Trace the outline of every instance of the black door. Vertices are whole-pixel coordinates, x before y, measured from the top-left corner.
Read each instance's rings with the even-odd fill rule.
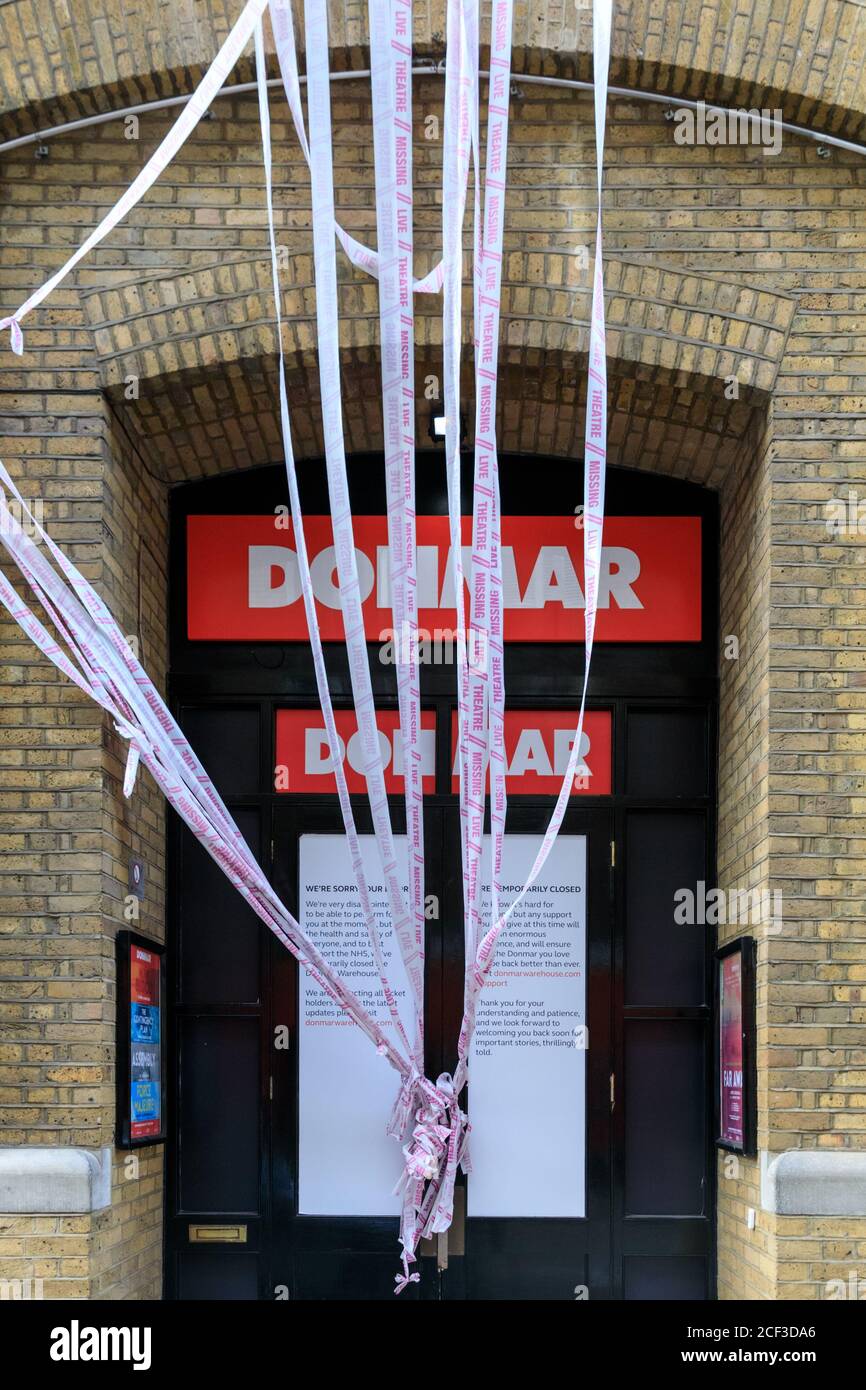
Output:
[[[469,1181],[468,1215],[455,1221],[444,1270],[434,1252],[422,1257],[422,1281],[402,1298],[709,1298],[713,1296],[714,1157],[711,1128],[711,925],[675,926],[672,910],[676,890],[714,881],[718,670],[718,518],[713,495],[677,481],[612,469],[607,493],[610,517],[698,517],[701,526],[700,641],[600,642],[593,660],[592,708],[610,728],[610,780],[574,798],[562,834],[587,838],[586,1208],[578,1215],[480,1212]],[[166,1184],[166,1288],[169,1298],[391,1298],[398,1245],[393,1217],[298,1214],[298,986],[295,965],[171,815],[168,842],[168,925],[172,1086]],[[176,489],[172,501],[171,701],[181,723],[287,903],[298,906],[299,841],[304,834],[338,835],[342,829],[335,796],[295,794],[275,787],[278,717],[283,709],[315,713],[317,699],[308,646],[301,642],[203,639],[189,630],[187,527],[193,517],[267,516],[286,501],[284,470],[267,469]],[[425,798],[428,892],[440,899],[427,927],[427,1073],[451,1068],[460,1012],[462,905],[451,745],[455,669],[435,664],[422,668],[422,699],[435,727],[435,777]],[[578,643],[535,643],[527,633],[506,647],[506,685],[514,711],[561,715],[571,730],[580,696],[583,651]],[[572,516],[574,464],[503,459],[503,511],[509,516]],[[353,464],[353,494],[358,516],[384,513],[381,460],[370,456]],[[509,793],[509,834],[540,834],[551,812],[550,782],[545,798]],[[445,515],[441,456],[419,470],[419,515]],[[344,647],[330,643],[327,664],[336,709],[350,710],[350,683]],[[393,667],[382,663],[374,642],[369,650],[375,695],[382,710],[396,710]],[[328,513],[321,464],[304,464],[302,496],[311,517]],[[547,1179],[529,1153],[525,1187],[531,1196]],[[357,797],[358,829],[369,831],[363,798]],[[393,797],[393,822],[401,826],[402,798]]]
[[[620,778],[625,793],[616,814],[617,898],[614,963],[614,1058],[618,1102],[613,1113],[614,1281],[624,1299],[704,1300],[714,1295],[715,1165],[712,1141],[711,967],[713,928],[702,921],[678,924],[671,909],[678,890],[714,880],[714,818],[711,794],[714,741],[711,717],[705,705],[632,701],[626,707]]]
[[[571,1128],[561,1155],[533,1147],[531,1108],[546,1071],[518,1075],[502,1112],[508,1122],[498,1140],[504,1169],[517,1162],[524,1208],[507,1215],[476,1196],[484,1186],[478,1173],[461,1192],[446,1254],[441,1241],[420,1259],[421,1281],[404,1292],[403,1299],[704,1299],[712,1295],[713,1194],[711,1161],[707,928],[674,924],[670,908],[677,887],[711,877],[712,842],[707,784],[711,728],[706,707],[624,701],[613,704],[617,793],[569,808],[554,853],[582,882],[586,936],[582,966],[587,1030],[573,1041],[583,1060],[585,1081],[566,1068],[562,1102],[566,1116],[580,1109],[581,1135]],[[176,824],[172,842],[172,1046],[176,1082],[166,1221],[170,1296],[197,1298],[391,1299],[397,1262],[397,1218],[353,1212],[309,1214],[299,1190],[301,1013],[296,963],[256,920],[198,844]],[[183,722],[205,757],[247,838],[293,912],[300,912],[299,873],[303,837],[343,837],[335,797],[261,794],[277,703],[217,704],[186,707]],[[434,907],[427,925],[426,1070],[431,1077],[453,1068],[462,1009],[463,913],[457,799],[441,791],[449,785],[447,739],[452,709],[447,701],[438,712],[440,791],[425,798],[427,892]],[[550,817],[551,799],[515,796],[510,801],[505,862],[513,882],[522,884],[529,862],[514,847],[536,844]],[[500,940],[497,981],[483,995],[477,1040],[483,1043],[485,1000],[494,1002],[494,1027],[531,1012],[528,1003],[497,1007],[512,961],[523,967],[517,915]],[[545,1207],[546,1186],[567,1174],[582,1187],[580,1211]],[[351,1120],[341,1127],[338,1096],[319,1096],[333,1129],[324,1149],[356,1143]],[[375,1124],[383,1129],[396,1077],[382,1062],[386,1082]],[[371,831],[364,798],[354,798],[358,830]],[[563,1060],[563,1021],[557,1018],[558,1044],[548,1056]],[[394,832],[402,831],[402,801],[393,797]],[[371,1046],[358,1034],[365,1064]],[[524,1017],[525,1048],[533,1020]]]
[[[575,807],[566,814],[554,852],[560,864],[574,868],[582,884],[586,930],[582,1022],[570,1028],[566,1009],[552,1038],[545,1018],[536,1029],[532,1016],[549,1010],[527,1008],[528,995],[545,996],[543,975],[555,972],[533,944],[528,959],[520,937],[528,918],[515,915],[500,936],[497,957],[486,993],[495,1023],[513,1035],[518,1017],[522,1032],[547,1035],[521,1038],[513,1055],[516,1068],[530,1056],[523,1086],[516,1076],[510,1109],[500,1097],[499,1136],[510,1133],[510,1148],[500,1160],[510,1164],[527,1211],[545,1210],[570,1196],[572,1178],[582,1172],[584,1215],[474,1215],[473,1187],[482,1175],[467,1177],[465,1232],[453,1242],[464,1253],[449,1257],[439,1285],[444,1298],[558,1300],[612,1297],[610,1120],[612,880],[611,861],[612,813]],[[445,1066],[453,1068],[462,1011],[463,935],[458,812],[450,809],[445,818],[447,852],[443,1037]],[[550,816],[551,805],[514,802],[509,807],[503,879],[522,882]],[[557,1142],[558,1124],[548,1109],[541,1122],[553,1120],[546,1135],[539,1135],[532,1092],[550,1085],[544,1073],[554,1067],[565,1082],[555,1098],[561,1116],[576,1122],[564,1125],[561,1148]],[[575,1050],[586,1074],[584,1096],[575,1093],[569,1050]],[[503,1009],[498,995],[513,996],[519,983],[529,984],[516,1004]],[[567,1001],[568,987],[555,980],[554,1009],[578,999]],[[486,1040],[483,993],[476,1036],[477,1048]],[[561,1189],[551,1204],[545,1184]],[[478,1083],[483,1057],[473,1062]],[[472,1088],[469,1084],[469,1116],[473,1119]],[[521,842],[529,853],[518,858]]]
[[[566,1075],[576,1079],[586,1067],[585,1104],[578,1092],[560,1097],[574,1151],[553,1153],[552,1163],[574,1172],[563,1174],[563,1185],[574,1202],[581,1174],[579,1202],[586,1215],[578,1217],[473,1217],[473,1177],[460,1195],[446,1262],[441,1241],[420,1262],[421,1281],[401,1297],[566,1299],[610,1296],[611,1248],[610,1213],[610,1010],[612,899],[610,854],[613,816],[605,811],[569,811],[557,845],[560,857],[574,862],[586,902],[586,961],[573,995],[586,988],[587,1013],[571,1024],[569,1009],[558,1016],[556,1036],[548,1020],[520,1031],[547,1035],[533,1049],[530,1037],[517,1044],[534,1052],[544,1068],[550,1064],[550,1048],[566,1056]],[[398,1251],[396,1218],[302,1214],[299,1196],[299,1048],[294,1046],[275,1058],[273,1118],[280,1134],[273,1139],[274,1280],[288,1284],[295,1299],[392,1298]],[[426,1049],[427,1073],[432,1077],[455,1068],[463,996],[463,926],[458,813],[452,804],[426,807],[427,890],[436,904],[427,930]],[[275,885],[293,908],[298,902],[298,848],[303,836],[342,832],[339,814],[331,806],[278,806],[274,828]],[[529,1203],[545,1206],[546,1192],[533,1191],[533,1147],[540,1135],[527,1133],[520,1111],[536,1099],[517,1090],[513,1107],[503,1111],[503,1164],[510,1162]],[[276,966],[273,997],[274,1019],[288,1019],[294,1039],[300,1023],[294,967],[286,961]],[[509,817],[512,865],[516,839],[535,846],[549,815],[549,807],[517,807]],[[516,955],[507,930],[501,940],[500,959]],[[398,802],[391,808],[396,831],[400,829]],[[511,984],[506,970],[495,984]],[[320,1096],[323,1107],[334,1103],[333,1097]],[[368,829],[359,807],[359,830]],[[345,1132],[335,1120],[333,1133]],[[525,1140],[525,1158],[517,1159]]]
[[[299,972],[291,958],[275,944],[271,1010],[274,1029],[288,1024],[291,1045],[274,1053],[272,1120],[274,1128],[272,1176],[273,1231],[272,1268],[275,1285],[286,1287],[294,1299],[368,1300],[393,1298],[395,1273],[399,1266],[396,1218],[343,1211],[339,1214],[309,1214],[300,1154],[307,1138],[303,1133],[305,1105],[323,1111],[328,1127],[321,1147],[358,1153],[356,1096],[351,1078],[347,1090],[329,1093],[328,1083],[310,1097],[301,1082],[301,1049],[315,1049],[317,1019],[307,1017],[301,1002]],[[311,838],[344,836],[341,814],[330,798],[289,798],[274,809],[273,882],[288,906],[307,927],[299,888],[302,848]],[[383,1138],[389,1110],[398,1090],[397,1073],[375,1055],[370,1041],[351,1028],[353,1063],[368,1077],[371,1066],[380,1080],[378,1115],[365,1116],[382,1136],[383,1146],[393,1145],[396,1161],[399,1150],[396,1141]],[[442,937],[438,922],[430,921],[427,928],[425,1008],[429,1023],[426,1040],[426,1070],[430,1075],[438,1052],[437,1019],[441,988]],[[425,856],[428,891],[433,892],[442,872],[442,815],[431,808],[425,816]],[[403,1292],[406,1299],[436,1297],[437,1289],[425,1265],[423,1281]],[[369,837],[372,828],[368,808],[357,799],[354,811],[359,834]],[[390,804],[394,835],[401,835],[405,824],[403,807],[396,797]],[[389,1206],[390,1188],[383,1183],[380,1196],[385,1207]],[[339,1086],[348,1079],[338,1070],[331,1078]],[[329,955],[336,960],[336,943],[332,941]],[[351,880],[343,865],[337,876]],[[345,975],[353,967],[340,962]]]

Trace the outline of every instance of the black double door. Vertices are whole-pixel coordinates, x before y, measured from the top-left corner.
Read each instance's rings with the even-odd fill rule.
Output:
[[[613,818],[607,811],[568,811],[560,834],[559,849],[580,864],[585,853],[586,975],[586,1024],[573,1041],[585,1057],[585,1218],[472,1217],[472,1199],[462,1176],[446,1252],[444,1242],[430,1242],[418,1262],[421,1280],[401,1297],[429,1299],[567,1299],[612,1296],[611,1188],[612,1046],[611,1019],[611,952],[613,909],[611,850]],[[272,1194],[274,1245],[279,1280],[290,1282],[293,1297],[304,1299],[392,1298],[399,1251],[395,1218],[299,1214],[297,1048],[278,1056],[274,1079],[274,1115],[280,1126]],[[427,1076],[454,1071],[463,1000],[464,956],[459,816],[455,805],[425,806],[426,887],[431,915],[427,923],[425,1014]],[[299,846],[303,835],[340,834],[340,814],[330,807],[278,806],[274,839],[275,885],[290,905],[297,902]],[[293,1019],[293,1035],[298,1036],[297,972],[290,967],[277,970],[273,995],[274,1017]],[[522,805],[509,811],[509,835],[540,835],[546,827],[551,807]],[[514,1094],[513,1145],[525,1147],[525,1183],[532,1200],[534,1136],[521,1126],[520,1097]],[[577,1093],[560,1097],[566,1112],[583,1107]],[[553,1162],[576,1166],[578,1155],[563,1151]],[[391,806],[395,829],[400,828],[400,804]],[[362,807],[358,808],[359,830],[369,830]]]
[[[404,1292],[403,1299],[703,1299],[712,1296],[713,1223],[710,1020],[703,930],[670,926],[669,906],[675,887],[709,872],[706,807],[613,798],[609,807],[576,805],[567,812],[559,840],[566,856],[586,856],[585,1209],[584,1217],[474,1217],[461,1189],[447,1253],[438,1245],[420,1258],[421,1281]],[[172,849],[172,1140],[169,1147],[166,1231],[168,1296],[178,1298],[339,1300],[392,1298],[398,1262],[397,1221],[391,1217],[301,1214],[299,1199],[299,971],[293,959],[256,919],[193,838],[176,825]],[[462,892],[456,799],[425,797],[427,892],[439,901],[427,925],[426,1016],[427,1074],[453,1069],[462,1005]],[[340,835],[340,814],[333,798],[239,795],[231,799],[233,813],[284,900],[298,912],[300,846],[305,835]],[[256,765],[243,757],[243,739],[267,723],[257,709],[207,707],[189,710],[185,721],[216,770]],[[665,738],[673,760],[702,711],[621,709],[618,718],[652,733],[653,748]],[[547,825],[551,801],[515,798],[509,808],[509,835],[539,835]],[[525,1143],[525,1189],[542,1180],[517,1097],[513,1117],[514,1144]],[[368,813],[360,797],[355,807],[360,832],[370,832]],[[402,831],[402,800],[392,799],[394,831]],[[574,1145],[560,1156],[563,1166],[577,1162]]]

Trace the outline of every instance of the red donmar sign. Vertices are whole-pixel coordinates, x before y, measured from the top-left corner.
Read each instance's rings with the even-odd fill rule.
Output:
[[[283,516],[200,516],[187,518],[188,638],[203,641],[308,641],[291,521]],[[701,637],[701,522],[699,517],[612,517],[605,520],[596,640],[606,642],[694,642]],[[510,516],[502,521],[502,555],[505,639],[512,642],[580,642],[584,641],[583,533],[569,516]],[[426,516],[417,520],[419,625],[430,636],[454,630],[455,615],[449,601],[453,588],[447,516]],[[360,516],[353,522],[367,640],[385,642],[392,634],[387,547],[387,519],[383,516]],[[344,640],[330,516],[308,517],[305,527],[321,635],[326,642]],[[470,565],[471,517],[464,518],[464,565]]]
[[[579,710],[569,711],[512,710],[505,713],[506,792],[510,795],[558,795],[571,753]],[[607,711],[586,711],[584,717],[581,756],[571,794],[606,795],[611,794],[611,713]],[[460,790],[457,764],[457,712],[452,715],[452,789],[455,794]]]
[[[278,710],[276,714],[276,789],[290,793],[312,793],[335,794],[336,786],[323,717],[318,709]],[[385,774],[386,790],[390,793],[403,793],[403,763],[398,711],[390,710],[376,713]],[[337,732],[341,742],[347,786],[350,793],[362,793],[367,790],[363,769],[363,752],[354,711],[334,711]],[[434,711],[422,711],[420,743],[422,766],[423,792],[435,792],[436,715]]]
[[[557,795],[566,770],[577,720],[577,711],[511,710],[505,716],[507,790],[510,795]],[[278,710],[276,717],[276,789],[291,793],[334,793],[336,789],[323,718],[317,710]],[[611,791],[611,712],[593,711],[586,713],[582,751],[583,757],[573,794],[606,795]],[[403,792],[403,766],[397,711],[380,711],[377,716],[387,792],[394,794]],[[341,742],[348,789],[354,794],[365,791],[362,750],[354,712],[337,711],[334,717]],[[421,751],[424,792],[435,791],[435,712],[422,712]],[[452,774],[456,771],[456,713],[452,723]],[[456,793],[458,786],[456,775],[451,788]]]

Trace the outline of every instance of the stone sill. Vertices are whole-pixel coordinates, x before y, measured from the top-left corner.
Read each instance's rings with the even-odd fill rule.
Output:
[[[100,1210],[111,1205],[111,1174],[112,1150],[108,1146],[97,1152],[71,1147],[38,1147],[0,1148],[0,1212],[7,1214],[82,1214]]]

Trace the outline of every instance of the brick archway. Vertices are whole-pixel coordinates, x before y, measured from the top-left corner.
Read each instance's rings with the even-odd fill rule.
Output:
[[[666,0],[663,18],[642,0],[618,0],[615,10],[611,60],[611,84],[736,105],[781,107],[787,119],[858,139],[866,128],[861,72],[866,50],[866,17],[856,0],[809,8],[803,0],[787,8],[785,23],[769,22],[764,0],[751,0],[734,14],[725,0],[714,0],[695,15],[686,0]],[[47,13],[35,0],[11,0],[0,15],[0,46],[15,44],[29,56],[26,65],[9,61],[0,73],[0,119],[9,136],[61,121],[190,91],[208,65],[240,11],[240,0],[212,0],[205,11],[193,0],[138,0],[96,23],[85,0],[71,0]],[[514,12],[514,72],[591,79],[591,4],[573,3],[547,13],[544,6],[527,6]],[[341,0],[328,6],[334,69],[367,68],[369,60],[366,8]],[[419,62],[441,59],[444,50],[445,0],[434,0],[415,15],[414,51]],[[252,61],[246,56],[235,70],[234,81],[251,81]],[[482,45],[486,40],[487,18],[482,26]]]
[[[271,461],[280,454],[275,345],[269,263],[257,258],[83,295],[104,389],[119,410],[125,409],[158,474],[169,482]],[[772,391],[795,307],[791,298],[713,276],[613,259],[608,270],[611,461],[674,473],[718,487],[742,442],[753,410],[765,404]],[[589,293],[574,257],[551,251],[544,256],[547,285],[511,280],[504,285],[498,431],[503,449],[572,457],[582,446]],[[378,319],[369,281],[352,271],[340,283],[345,426],[349,451],[366,451],[380,445]],[[296,283],[309,273],[308,261],[291,265],[284,296],[284,344],[296,453],[301,457],[322,453],[316,360],[315,341],[311,283]],[[440,300],[421,297],[416,365],[418,438],[424,441],[441,371]],[[472,383],[467,354],[463,375],[468,429],[472,434]],[[508,270],[532,272],[531,257],[512,256]]]

